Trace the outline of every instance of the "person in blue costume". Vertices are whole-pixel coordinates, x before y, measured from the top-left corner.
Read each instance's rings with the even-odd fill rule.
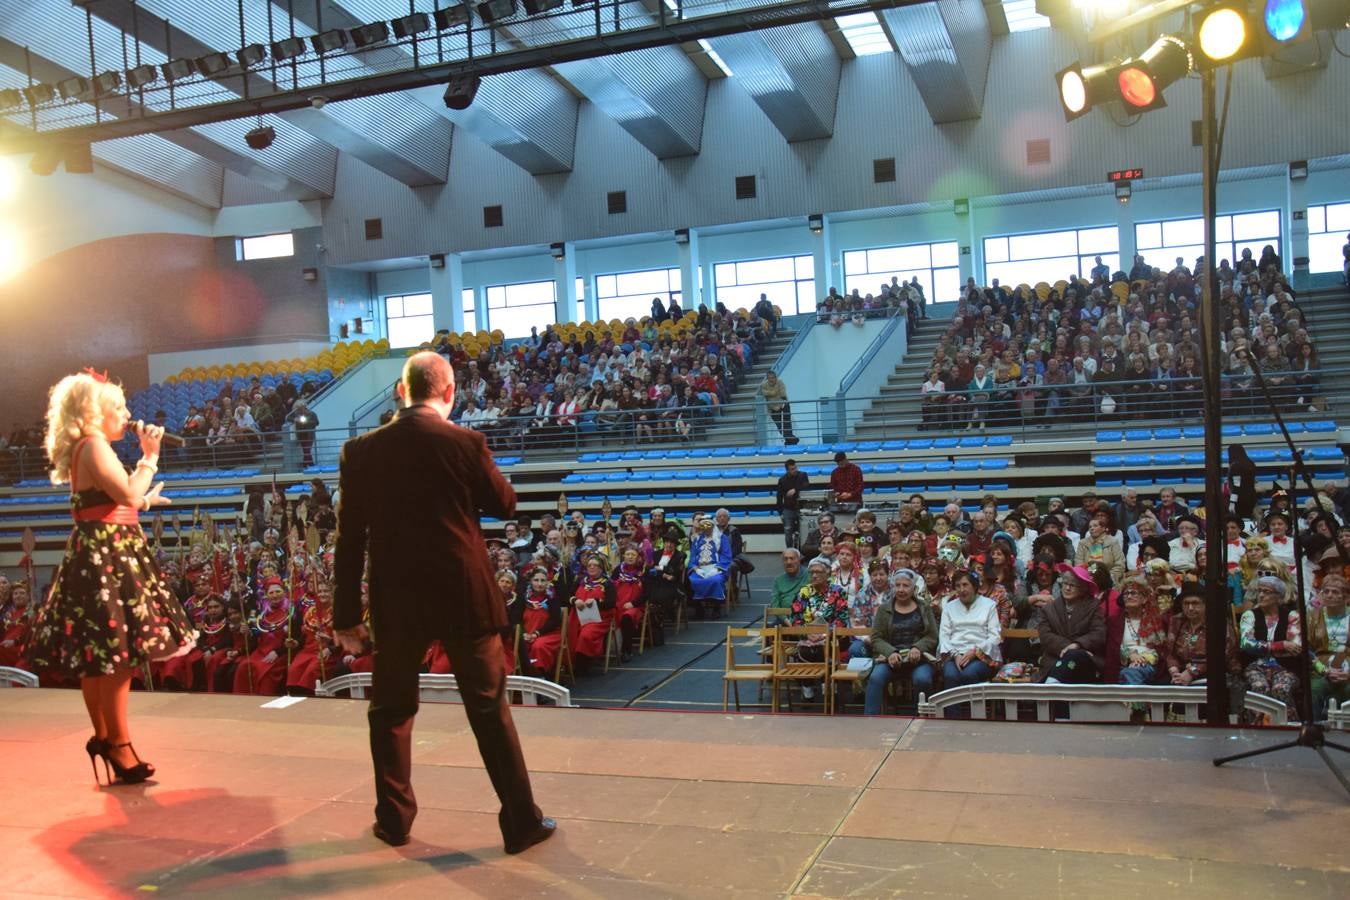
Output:
[[[732,560],[731,546],[728,536],[714,531],[712,518],[701,514],[695,524],[695,533],[690,543],[689,564],[690,598],[695,607],[695,618],[710,616],[715,619],[721,617],[726,595],[726,583]]]

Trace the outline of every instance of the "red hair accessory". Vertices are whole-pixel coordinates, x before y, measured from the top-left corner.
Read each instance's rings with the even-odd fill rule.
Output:
[[[264,580],[263,584],[264,590],[270,589],[272,587],[280,587],[284,589],[285,585],[283,581],[278,577],[272,577]]]
[[[99,383],[107,383],[109,379],[107,368],[101,373],[96,371],[91,367],[85,367],[81,370],[90,376]]]

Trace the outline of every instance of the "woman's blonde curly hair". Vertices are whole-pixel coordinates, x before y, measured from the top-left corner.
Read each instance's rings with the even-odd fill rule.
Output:
[[[51,390],[46,418],[47,425],[44,446],[51,465],[50,477],[53,484],[69,483],[72,476],[70,469],[73,448],[81,437],[101,433],[105,411],[109,405],[123,399],[124,395],[120,386],[111,382],[101,381],[85,372],[64,377]]]

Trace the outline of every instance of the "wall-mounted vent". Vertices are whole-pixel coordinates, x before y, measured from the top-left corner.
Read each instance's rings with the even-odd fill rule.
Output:
[[[1042,165],[1049,164],[1051,160],[1050,139],[1034,139],[1026,141],[1026,159],[1028,165]]]
[[[735,177],[735,196],[737,200],[752,199],[756,198],[757,194],[756,176],[752,175],[746,175]]]
[[[382,218],[373,218],[371,219],[366,219],[364,223],[365,239],[369,241],[382,239]]]
[[[503,216],[503,208],[498,204],[493,206],[485,206],[483,209],[483,219],[485,228],[502,227],[504,223]]]
[[[627,213],[627,206],[626,191],[614,191],[607,194],[607,208],[609,215]]]
[[[874,183],[890,183],[896,181],[896,159],[892,158],[873,159],[873,175]]]

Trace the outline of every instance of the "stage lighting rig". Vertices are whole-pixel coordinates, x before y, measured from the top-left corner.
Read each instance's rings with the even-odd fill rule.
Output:
[[[397,39],[401,40],[420,33],[430,30],[431,26],[431,19],[426,13],[418,12],[404,17],[392,20],[391,24],[393,33]]]
[[[86,96],[90,90],[90,84],[88,80],[80,76],[73,76],[56,83],[56,89],[62,100],[68,101]]]
[[[217,76],[225,72],[231,67],[232,63],[228,54],[221,52],[216,52],[196,59],[193,64],[197,71],[203,76],[208,78]]]
[[[291,37],[272,42],[271,49],[273,59],[279,62],[290,60],[303,55],[306,51],[306,45],[304,39],[299,37]]]
[[[390,32],[388,24],[383,21],[377,21],[351,29],[351,38],[356,49],[361,49],[388,41]]]
[[[137,90],[148,84],[152,83],[158,79],[158,71],[154,65],[144,64],[131,69],[127,71],[127,83],[130,90]]]
[[[23,97],[18,89],[5,89],[0,91],[0,111],[7,111],[19,107],[23,102]]]
[[[54,86],[43,83],[37,83],[22,89],[22,93],[30,107],[35,108],[54,99],[56,95],[56,90]]]
[[[267,51],[265,45],[254,43],[241,48],[236,55],[241,69],[248,69],[262,63],[266,58]]]
[[[456,2],[450,6],[434,11],[434,19],[437,30],[447,30],[458,26],[465,25],[469,22],[470,16],[469,6],[463,2]]]
[[[516,11],[516,0],[485,0],[476,6],[479,17],[486,23],[492,24],[515,15]]]
[[[332,29],[318,34],[311,37],[311,43],[315,52],[321,55],[345,48],[348,43],[348,33],[341,29]]]
[[[1144,112],[1167,105],[1162,95],[1166,88],[1191,72],[1193,65],[1190,49],[1184,41],[1172,35],[1162,35],[1136,60],[1123,64],[1116,77],[1122,103],[1129,112]]]
[[[109,70],[100,74],[93,79],[93,89],[96,97],[101,97],[116,91],[122,86],[122,73],[117,70]]]
[[[1117,75],[1121,65],[1120,59],[1085,67],[1075,63],[1056,74],[1060,100],[1066,121],[1071,121],[1085,114],[1095,106],[1113,99],[1118,99]]]

